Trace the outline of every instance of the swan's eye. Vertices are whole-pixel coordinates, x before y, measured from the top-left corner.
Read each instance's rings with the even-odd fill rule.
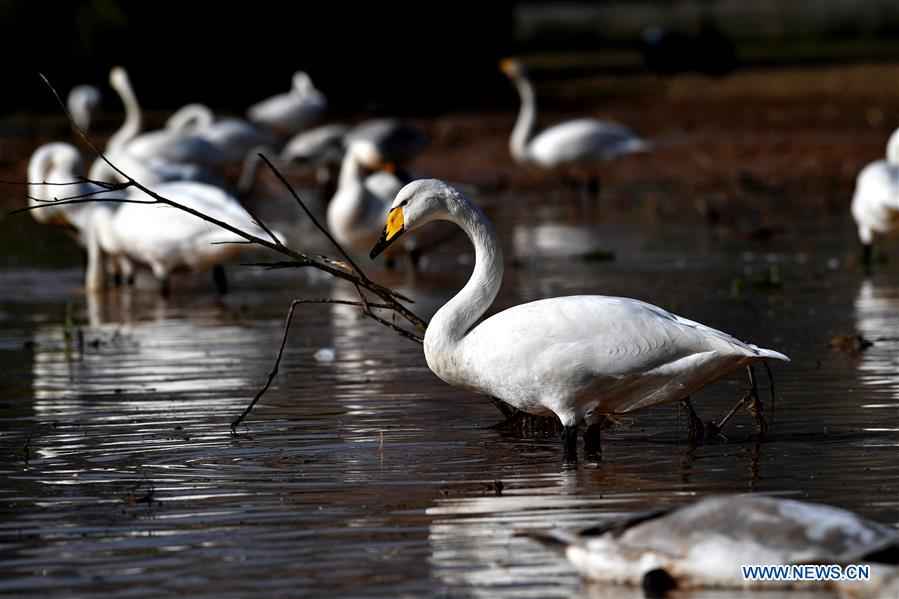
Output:
[[[407,205],[408,203],[408,199],[404,199],[404,200],[400,202],[400,204],[396,207],[402,207]]]

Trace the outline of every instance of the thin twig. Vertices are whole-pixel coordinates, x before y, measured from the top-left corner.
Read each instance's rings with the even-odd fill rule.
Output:
[[[367,281],[367,278],[361,269],[355,263],[349,255],[325,227],[320,224],[283,175],[265,155],[261,152],[257,154],[260,158],[268,167],[287,189],[292,196],[313,223],[338,250],[359,277]]]
[[[296,299],[292,301],[286,317],[280,345],[273,367],[269,373],[263,386],[256,394],[240,415],[230,423],[231,434],[236,434],[236,429],[249,414],[261,398],[268,390],[278,372],[285,348],[295,308],[301,304],[333,304],[355,306],[362,306],[361,302],[328,298],[330,299]],[[420,342],[420,339],[413,337],[413,334],[388,323],[389,326],[401,334],[412,338]],[[388,304],[367,304],[368,308],[393,309]],[[370,317],[374,315],[369,312]]]

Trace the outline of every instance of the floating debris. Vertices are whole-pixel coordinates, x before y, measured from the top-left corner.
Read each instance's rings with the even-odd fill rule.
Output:
[[[336,354],[335,350],[332,348],[323,348],[316,351],[313,356],[316,361],[321,362],[332,362],[335,360]]]

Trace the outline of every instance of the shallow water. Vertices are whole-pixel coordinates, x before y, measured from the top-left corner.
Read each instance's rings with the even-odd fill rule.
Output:
[[[234,292],[219,300],[201,280],[163,301],[152,291],[117,291],[89,298],[78,290],[81,272],[69,241],[24,222],[0,221],[5,233],[44,249],[30,256],[23,250],[0,271],[2,335],[0,538],[0,593],[110,597],[177,595],[292,596],[325,592],[346,595],[622,596],[636,592],[585,585],[565,560],[517,533],[528,530],[591,524],[603,516],[677,504],[691,497],[728,492],[765,492],[845,507],[897,527],[899,519],[899,256],[867,278],[858,269],[853,229],[843,216],[803,220],[769,242],[746,242],[709,230],[692,214],[651,218],[611,209],[588,226],[572,224],[566,206],[519,208],[512,198],[486,198],[504,239],[508,269],[497,307],[557,294],[600,293],[638,297],[792,356],[793,363],[773,365],[777,394],[773,430],[763,443],[755,443],[749,416],[741,412],[727,432],[728,442],[690,448],[686,443],[683,417],[673,405],[637,413],[604,436],[602,461],[564,467],[557,438],[520,436],[487,429],[501,418],[489,401],[446,386],[428,371],[419,347],[358,316],[350,307],[301,306],[277,382],[234,437],[227,426],[261,384],[274,354],[290,297],[350,297],[350,291],[312,273],[230,268]],[[380,273],[375,277],[418,300],[415,309],[428,316],[463,284],[470,268],[462,242],[433,256],[419,276]],[[693,402],[702,417],[719,418],[743,393],[746,378],[737,374],[698,393]],[[875,344],[862,352],[828,346],[828,340],[857,331]],[[775,269],[782,286],[767,290],[756,280]],[[315,359],[321,348],[334,348],[334,361]],[[71,304],[74,329],[65,327],[66,304]]]

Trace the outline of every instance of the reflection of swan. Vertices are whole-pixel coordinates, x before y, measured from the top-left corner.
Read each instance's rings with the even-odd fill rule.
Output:
[[[125,108],[125,122],[108,140],[105,152],[108,158],[122,170],[143,183],[148,185],[170,180],[201,180],[212,183],[219,183],[220,179],[213,173],[207,170],[206,166],[219,166],[225,162],[224,154],[206,140],[194,135],[163,130],[140,134],[142,123],[141,109],[133,90],[126,70],[122,67],[114,67],[110,72],[109,83],[119,95]],[[99,158],[93,164],[88,175],[90,179],[101,181],[121,181],[122,177]]]
[[[439,180],[421,180],[406,185],[393,202],[382,237],[370,254],[374,257],[408,230],[434,220],[449,220],[465,230],[475,247],[475,267],[470,280],[460,292],[440,309],[430,322],[424,340],[425,357],[431,370],[449,384],[503,400],[527,413],[558,417],[563,424],[566,453],[575,452],[578,423],[588,417],[585,443],[589,452],[599,452],[599,417],[681,400],[708,384],[748,364],[769,358],[788,360],[783,354],[740,342],[729,335],[635,299],[600,296],[577,296],[547,299],[515,306],[476,324],[497,295],[503,274],[502,250],[493,227],[480,209],[459,192]]]
[[[88,132],[90,128],[91,120],[93,113],[100,105],[102,95],[99,89],[94,85],[81,84],[72,88],[68,94],[66,104],[69,112],[76,125],[84,132]]]
[[[85,286],[94,290],[105,284],[104,261],[107,257],[129,259],[149,266],[167,292],[170,273],[183,268],[194,270],[216,267],[246,247],[237,243],[241,238],[183,211],[169,206],[132,203],[91,202],[44,208],[51,211],[48,216],[59,223],[75,227],[88,251],[88,264]],[[159,184],[155,190],[161,195],[217,219],[257,235],[267,235],[241,206],[237,200],[218,188],[195,182],[184,181]],[[42,147],[35,153],[29,166],[29,176],[33,181],[66,182],[76,181],[81,165],[80,156],[75,148],[67,144],[55,143]],[[145,201],[150,199],[135,187],[122,192],[106,192],[107,197]],[[98,191],[96,187],[86,183],[66,187],[68,197]],[[31,185],[31,196],[41,198],[48,193],[46,186]],[[216,282],[222,292],[225,287],[223,272],[216,268]],[[119,260],[125,275],[130,275],[130,262]],[[39,203],[30,199],[31,206]]]
[[[891,409],[899,409],[899,347],[899,287],[893,279],[882,281],[866,279],[861,285],[854,304],[857,331],[865,338],[874,344],[860,353],[858,366],[861,381],[873,391],[883,392],[893,400],[884,403]],[[885,405],[875,402],[877,406]]]
[[[230,162],[244,160],[249,152],[257,148],[261,151],[280,147],[280,141],[267,132],[244,120],[232,117],[216,118],[210,108],[202,104],[194,103],[184,106],[170,116],[166,123],[166,130],[195,135],[209,142],[222,152],[226,161]]]
[[[121,418],[132,418],[132,410],[146,410],[155,402],[154,394],[175,394],[166,396],[161,410],[172,410],[183,401],[183,409],[206,411],[210,405],[197,394],[230,390],[237,397],[254,385],[258,374],[251,369],[236,368],[235,364],[244,363],[246,348],[265,347],[272,342],[271,333],[264,328],[242,325],[222,317],[221,309],[194,305],[189,309],[174,308],[160,298],[126,291],[107,305],[102,294],[86,293],[91,322],[84,330],[86,340],[93,343],[74,360],[71,352],[78,351],[77,347],[68,347],[63,323],[40,325],[34,333],[33,384],[36,412],[43,417],[60,417],[77,409],[94,415],[98,422],[116,420],[108,403],[95,401],[96,394],[115,399],[115,410]],[[139,394],[129,401],[129,393]],[[214,399],[219,402],[223,395],[217,394]],[[154,396],[146,395],[151,389]]]
[[[292,87],[289,92],[276,95],[255,104],[248,109],[247,114],[250,120],[276,133],[288,136],[296,134],[321,117],[326,109],[327,103],[325,96],[314,86],[309,75],[301,70],[294,74]]]
[[[676,509],[642,514],[594,526],[578,533],[556,530],[544,538],[548,543],[561,545],[570,561],[588,578],[601,581],[639,585],[656,596],[677,588],[713,587],[734,588],[778,588],[809,587],[813,583],[791,580],[746,581],[741,566],[758,564],[771,565],[807,564],[871,564],[872,579],[855,583],[853,596],[882,597],[887,587],[899,591],[899,570],[885,561],[889,552],[899,551],[899,535],[895,530],[838,508],[786,499],[751,495],[707,497]],[[837,586],[825,581],[818,581],[819,588]]]
[[[610,159],[623,154],[647,150],[647,143],[625,126],[590,118],[583,118],[564,122],[545,129],[531,139],[536,120],[536,103],[534,90],[528,78],[526,69],[518,60],[505,59],[500,64],[502,70],[515,84],[521,99],[521,108],[510,141],[510,152],[516,161],[522,163],[533,163],[546,169],[564,165],[574,165]]]
[[[863,258],[866,263],[871,261],[871,247],[875,234],[880,235],[899,232],[899,128],[890,137],[887,145],[886,160],[879,160],[866,165],[858,176],[851,206],[851,210],[856,222],[860,239],[863,246]]]

